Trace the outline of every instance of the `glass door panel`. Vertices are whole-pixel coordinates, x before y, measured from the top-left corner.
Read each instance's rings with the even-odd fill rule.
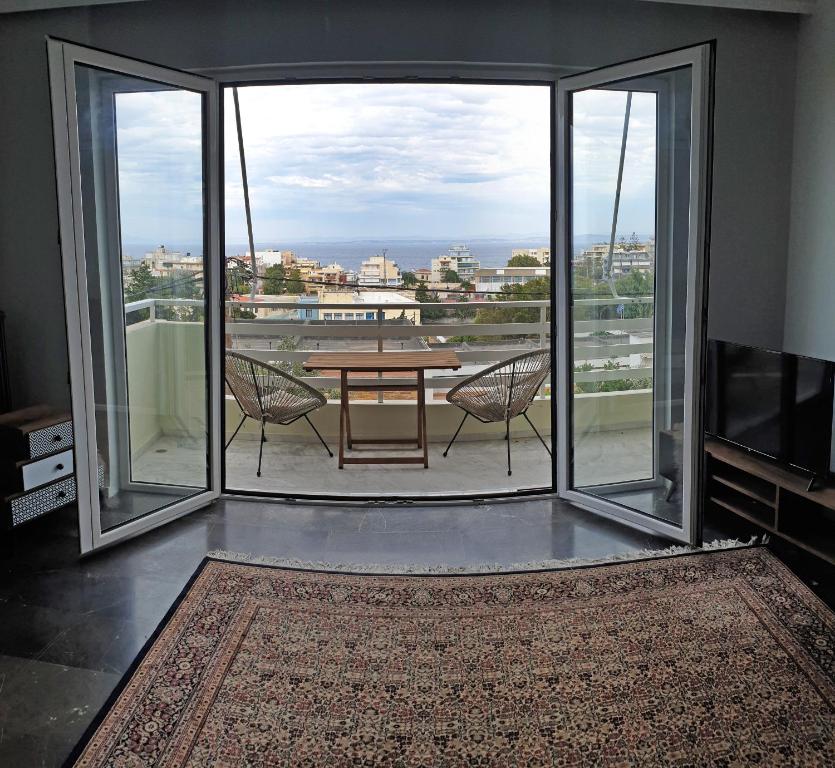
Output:
[[[79,481],[79,503],[83,548],[90,549],[134,533],[194,508],[217,495],[212,433],[216,426],[212,370],[214,353],[212,255],[216,252],[209,211],[210,187],[215,183],[209,155],[209,113],[215,108],[213,82],[67,44],[50,42],[53,94],[60,74],[64,104],[55,104],[56,149],[62,230],[73,235],[63,246],[79,475],[87,474],[87,494]]]
[[[638,523],[680,540],[694,541],[697,535],[696,487],[701,408],[697,383],[701,368],[703,288],[702,279],[705,114],[704,105],[708,47],[700,47],[564,79],[560,85],[563,164],[563,254],[561,262],[564,331],[560,348],[563,387],[562,494],[595,510]]]

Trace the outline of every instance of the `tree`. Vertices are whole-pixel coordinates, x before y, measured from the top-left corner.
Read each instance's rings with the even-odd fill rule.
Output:
[[[633,271],[618,278],[614,283],[619,296],[630,297],[639,297],[652,296],[654,292],[654,275],[646,272]],[[625,303],[622,315],[624,319],[649,318],[653,317],[653,303]]]
[[[143,263],[131,272],[129,280],[124,289],[126,303],[150,298],[165,299],[203,299],[202,275],[184,271],[173,272],[169,277],[154,276],[148,263]],[[162,320],[198,321],[202,319],[203,308],[199,306],[189,306],[175,307],[158,305],[155,309],[155,318]],[[145,309],[130,314],[129,324],[149,319],[151,310]]]
[[[285,286],[285,292],[289,294],[300,294],[304,292],[304,285],[302,281],[301,273],[298,269],[294,269],[289,272]]]
[[[421,303],[425,303],[429,301],[429,297],[426,284],[422,279],[419,283],[415,292],[415,300]]]
[[[130,273],[130,278],[125,288],[125,300],[128,302],[141,300],[147,298],[154,288],[156,283],[156,279],[153,275],[150,266],[144,262]]]
[[[538,260],[534,257],[526,254],[518,254],[509,259],[507,266],[510,267],[535,267],[542,266]]]
[[[442,276],[442,282],[451,283],[456,283],[460,282],[460,278],[456,270],[451,269],[447,269]]]
[[[244,268],[237,262],[229,260],[226,266],[226,297],[228,298],[233,294],[241,294],[250,291],[251,275],[251,271]]]
[[[173,299],[204,299],[202,277],[203,276],[186,271],[174,271],[170,276],[156,278],[157,284],[154,289],[154,296],[158,298]],[[159,319],[193,322],[202,321],[203,317],[203,306],[179,306],[169,307],[157,306],[155,316]]]
[[[459,306],[455,309],[454,314],[457,319],[462,320],[474,317],[477,311],[473,308]],[[460,294],[457,299],[458,304],[464,304],[469,303],[470,299],[466,294]]]
[[[421,280],[415,292],[415,300],[421,303],[438,303],[440,299],[437,291],[428,292],[426,283]],[[443,310],[438,308],[427,308],[421,310],[421,318],[424,320],[433,320],[442,318],[444,314]]]
[[[264,272],[264,278],[262,284],[262,289],[263,293],[271,295],[280,295],[286,292],[286,278],[284,266],[276,264],[266,268]]]
[[[255,312],[249,309],[245,309],[237,305],[232,307],[229,313],[230,319],[253,319],[256,317]]]
[[[124,289],[126,303],[142,300],[154,296],[153,291],[156,284],[156,279],[152,274],[150,266],[144,262],[130,273],[130,277]],[[129,314],[126,318],[127,324],[131,324],[149,319],[150,315],[150,309],[144,309]]]
[[[481,324],[526,323],[538,322],[540,318],[540,307],[518,307],[512,308],[490,307],[478,309],[475,322]],[[497,301],[547,301],[550,296],[550,281],[546,278],[542,277],[534,279],[522,284],[507,284],[502,286],[501,291],[496,297]]]
[[[417,285],[418,281],[414,272],[409,271],[405,271],[401,273],[402,284],[405,288],[409,288]]]
[[[615,285],[619,295],[636,297],[641,296],[652,296],[654,289],[654,276],[650,273],[635,270],[628,273],[616,279]]]

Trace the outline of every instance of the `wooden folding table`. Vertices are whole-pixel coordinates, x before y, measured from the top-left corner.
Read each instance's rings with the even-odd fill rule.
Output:
[[[383,352],[326,352],[312,353],[302,366],[307,370],[340,370],[341,391],[339,457],[339,469],[343,468],[345,464],[421,464],[428,469],[428,454],[426,428],[425,373],[426,369],[460,369],[461,363],[454,351]],[[370,438],[357,439],[352,437],[349,406],[349,393],[353,391],[380,392],[417,390],[417,438],[378,439]],[[356,444],[416,444],[423,452],[422,457],[387,456],[363,457],[344,457],[346,439],[349,450]],[[351,378],[349,384],[349,373],[416,373],[416,383],[400,384],[386,383],[384,379]]]

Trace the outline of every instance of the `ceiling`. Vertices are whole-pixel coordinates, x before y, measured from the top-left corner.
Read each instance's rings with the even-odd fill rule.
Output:
[[[740,9],[744,10],[780,12],[802,14],[810,14],[815,10],[816,0],[644,0],[644,2],[691,5],[710,7]],[[822,3],[832,0],[817,0]]]
[[[87,6],[132,2],[141,2],[145,0],[0,0],[0,13],[9,13],[30,11],[49,10],[72,7]]]
[[[729,8],[756,11],[765,11],[801,14],[809,14],[814,11],[816,2],[829,2],[833,0],[642,0],[646,2],[692,5],[708,7]],[[146,0],[0,0],[0,13],[7,13],[55,9],[73,7],[134,2],[142,2]]]

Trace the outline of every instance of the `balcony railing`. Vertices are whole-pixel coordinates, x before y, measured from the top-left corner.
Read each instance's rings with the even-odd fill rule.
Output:
[[[427,349],[448,346],[454,347],[465,368],[459,374],[451,375],[442,371],[427,371],[427,390],[447,390],[482,367],[549,344],[551,331],[547,315],[550,301],[491,301],[454,304],[444,303],[409,303],[363,304],[260,302],[227,301],[226,306],[230,314],[235,310],[282,310],[293,315],[306,310],[374,313],[375,320],[339,320],[259,318],[226,320],[225,333],[235,347],[258,359],[275,364],[300,364],[313,352],[355,341],[365,349],[398,349],[397,342],[408,343]],[[582,319],[574,322],[574,364],[589,370],[575,370],[574,383],[610,382],[616,380],[651,380],[654,375],[651,362],[653,318]],[[393,312],[481,310],[480,309],[536,309],[538,317],[534,322],[485,323],[452,317],[414,322],[385,316]],[[125,307],[126,320],[141,310],[149,310],[146,322],[167,322],[160,317],[159,308],[195,308],[203,306],[203,300],[153,298],[127,303]],[[573,303],[576,315],[594,308],[654,303],[652,297],[580,298]],[[323,391],[339,387],[338,377],[302,375],[303,380]],[[293,347],[293,339],[306,339],[305,348]],[[462,337],[485,339],[483,343],[455,340]],[[540,394],[549,392],[547,380]]]

